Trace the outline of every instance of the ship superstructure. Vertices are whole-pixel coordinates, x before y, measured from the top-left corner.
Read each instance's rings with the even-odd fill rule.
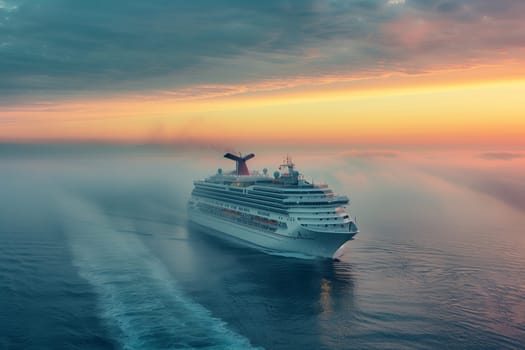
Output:
[[[348,196],[338,196],[326,185],[309,183],[295,168],[294,164],[288,156],[279,168],[283,172],[275,171],[271,177],[265,168],[262,173],[249,171],[246,163],[254,154],[243,156],[228,153],[223,156],[236,162],[236,169],[228,174],[219,169],[217,173],[203,180],[194,181],[194,187],[188,206],[189,222],[199,225],[207,232],[267,250],[337,258],[341,251],[337,249],[359,232],[346,207],[349,203]]]

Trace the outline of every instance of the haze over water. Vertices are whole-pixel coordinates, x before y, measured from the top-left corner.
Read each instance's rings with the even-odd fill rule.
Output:
[[[227,243],[187,229],[185,207],[194,180],[214,173],[217,168],[229,169],[233,164],[222,158],[223,150],[136,146],[0,145],[0,349],[354,349],[520,349],[525,343],[525,237],[522,230],[525,224],[525,155],[524,151],[450,150],[334,149],[289,151],[299,170],[316,183],[327,182],[337,193],[347,194],[361,231],[347,248],[342,262],[271,255]],[[275,170],[287,150],[258,150],[249,165],[253,169]]]

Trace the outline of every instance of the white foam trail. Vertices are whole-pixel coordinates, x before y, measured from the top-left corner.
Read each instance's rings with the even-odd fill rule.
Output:
[[[111,222],[96,207],[80,200],[70,198],[62,202],[64,213],[64,227],[70,242],[74,263],[78,267],[80,275],[94,287],[98,295],[102,316],[124,349],[253,349],[248,339],[230,330],[224,322],[214,316],[203,306],[192,301],[181,291],[162,263],[154,256],[137,236],[121,233],[111,227]]]

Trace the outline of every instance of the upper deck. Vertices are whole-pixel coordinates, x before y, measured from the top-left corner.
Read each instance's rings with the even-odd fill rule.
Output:
[[[264,206],[281,209],[288,209],[292,207],[309,207],[309,208],[344,205],[349,203],[348,196],[337,196],[326,184],[313,184],[306,181],[296,169],[288,156],[286,162],[279,167],[285,173],[274,172],[273,177],[268,176],[266,168],[262,173],[256,171],[250,172],[245,163],[247,159],[254,158],[253,154],[243,158],[227,154],[229,159],[233,159],[244,163],[240,175],[239,164],[236,170],[225,174],[219,168],[217,173],[203,180],[194,181],[195,188],[193,194],[210,198],[237,201],[249,202],[258,206]]]

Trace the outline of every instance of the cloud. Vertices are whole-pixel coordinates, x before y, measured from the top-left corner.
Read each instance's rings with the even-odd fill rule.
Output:
[[[525,157],[525,155],[520,153],[504,152],[486,152],[488,153],[483,153],[479,155],[479,157],[484,159],[491,160],[512,160]]]
[[[492,166],[486,162],[478,161],[473,164],[466,159],[461,162],[448,161],[446,157],[442,159],[437,158],[426,164],[417,166],[420,169],[427,173],[445,180],[451,183],[488,195],[509,205],[521,211],[525,211],[525,188],[523,184],[524,171],[522,166],[518,163],[509,162],[497,167]],[[482,158],[490,160],[508,160],[524,156],[517,153],[505,152],[490,152],[477,155]]]
[[[491,196],[506,203],[511,206],[522,211],[525,211],[525,190],[523,187],[521,179],[511,178],[506,178],[499,173],[495,173],[476,171],[470,171],[462,170],[462,172],[450,170],[447,173],[443,172],[444,178],[452,182],[465,186],[474,190]]]
[[[18,96],[53,95],[107,91],[146,90],[150,89],[187,91],[194,86],[211,86],[254,83],[281,78],[312,81],[311,77],[379,75],[389,72],[415,73],[446,66],[491,59],[496,52],[507,51],[511,55],[525,44],[525,26],[520,15],[525,11],[525,3],[518,1],[467,0],[459,1],[421,0],[406,1],[396,0],[289,0],[247,1],[235,0],[167,1],[116,1],[36,0],[32,1],[4,0],[0,2],[0,93],[4,100]]]
[[[387,4],[388,3],[390,5],[403,5],[405,4],[405,0],[388,0]]]
[[[362,151],[353,150],[351,151],[346,152],[342,153],[343,157],[360,158],[394,158],[398,156],[398,152],[388,151],[364,150]]]

